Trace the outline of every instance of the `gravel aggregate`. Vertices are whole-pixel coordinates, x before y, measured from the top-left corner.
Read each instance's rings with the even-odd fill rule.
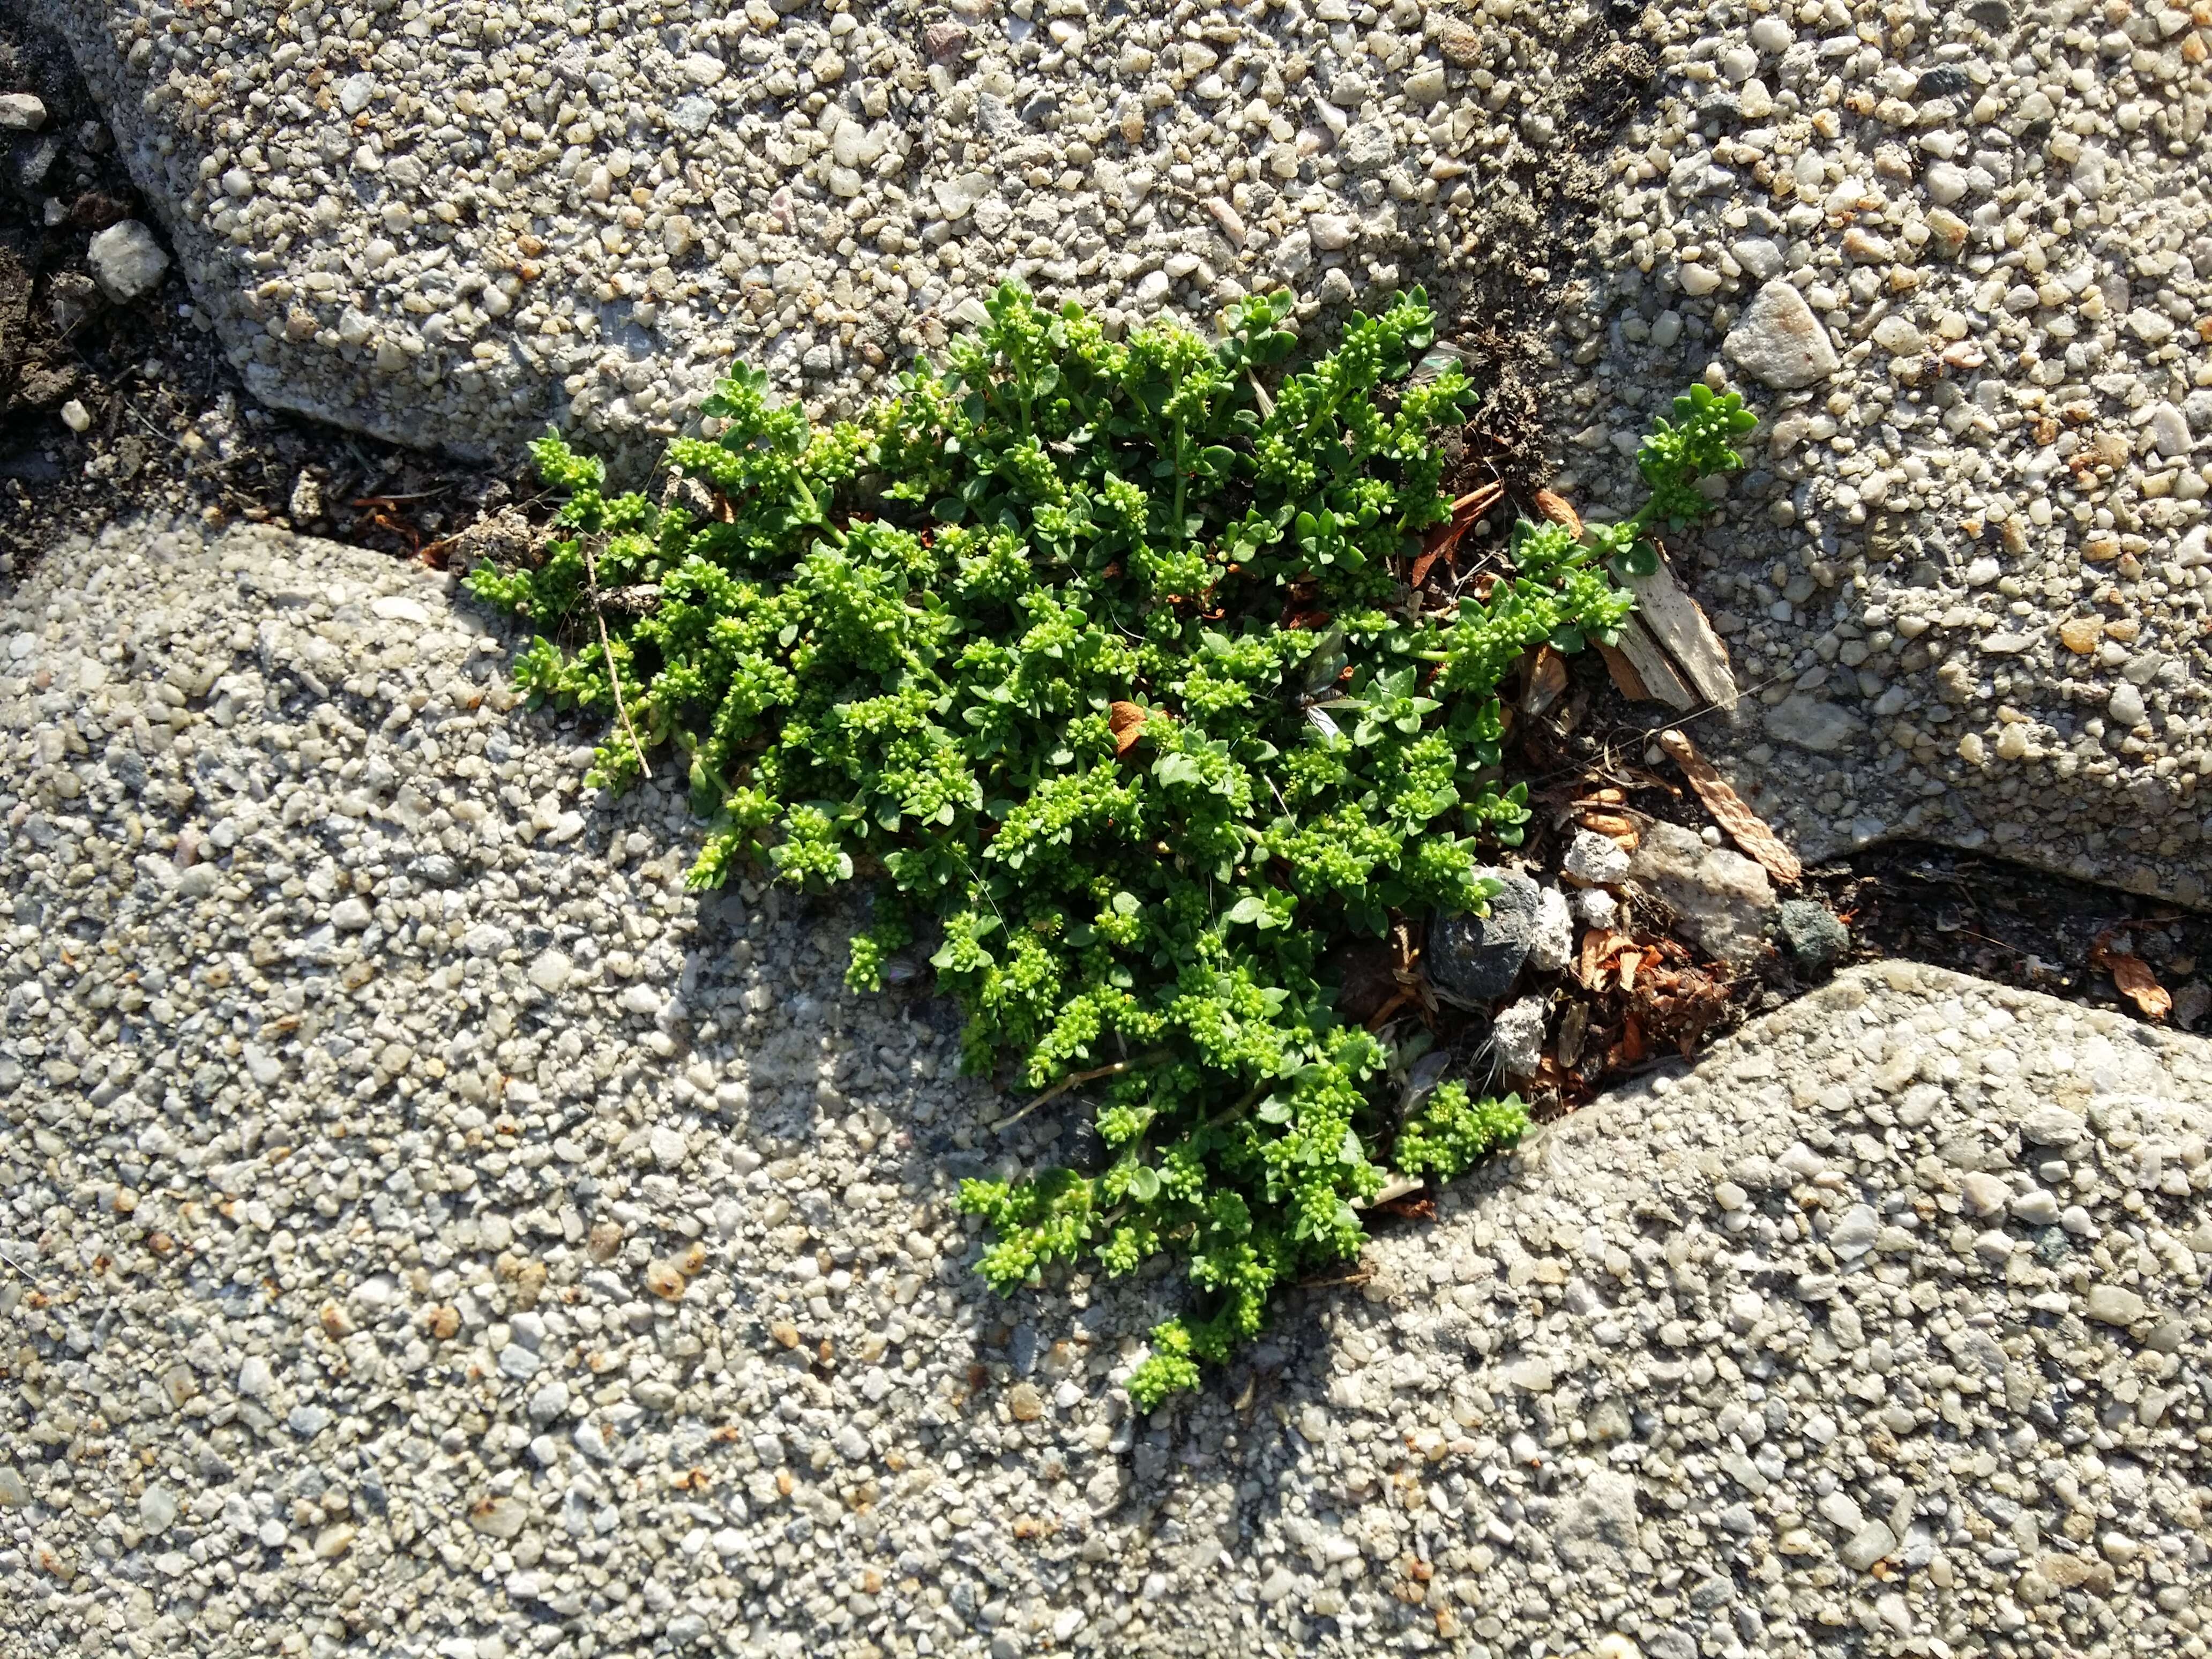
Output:
[[[54,550],[0,618],[0,1091],[1,1647],[10,1654],[529,1656],[1463,1653],[1470,1656],[2201,1655],[2206,1652],[2212,1044],[1910,963],[1862,969],[1560,1123],[1440,1199],[1432,1221],[1387,1223],[1356,1273],[1291,1297],[1263,1342],[1174,1410],[1133,1417],[1121,1386],[1176,1286],[1072,1279],[1001,1303],[971,1273],[977,1242],[946,1203],[958,1176],[1048,1155],[1062,1125],[1045,1113],[996,1138],[997,1097],[955,1075],[953,1022],[936,1002],[844,992],[838,915],[751,888],[702,902],[680,885],[693,835],[679,797],[651,787],[615,803],[580,793],[583,735],[553,714],[512,709],[500,668],[510,643],[419,568],[272,532],[143,523]]]
[[[823,410],[845,406],[963,325],[1004,277],[1103,308],[1114,327],[1164,309],[1206,326],[1241,292],[1287,283],[1317,333],[1335,307],[1425,282],[1454,327],[1501,361],[1503,421],[1547,424],[1565,494],[1599,509],[1633,506],[1636,438],[1689,380],[1740,382],[1765,419],[1719,520],[1674,550],[1753,695],[1698,727],[1741,792],[1812,860],[1900,836],[1993,852],[2202,908],[2211,899],[2212,317],[2212,12],[2171,4],[1674,3],[1634,9],[1541,0],[1086,7],[1074,0],[575,6],[252,0],[183,13],[155,0],[67,0],[61,11],[144,190],[161,205],[198,304],[262,398],[405,441],[511,456],[551,417],[639,469],[734,353]]]
[[[410,442],[513,452],[554,417],[620,453],[654,454],[735,352],[818,401],[848,402],[920,349],[939,346],[1007,277],[1104,309],[1110,327],[1167,308],[1207,325],[1244,290],[1293,281],[1317,306],[1396,287],[1417,252],[1424,272],[1452,269],[1480,225],[1511,221],[1525,179],[1571,124],[1562,49],[1611,31],[1602,9],[1558,0],[1493,0],[1473,15],[1416,0],[1090,8],[1075,0],[710,4],[685,0],[554,9],[435,0],[239,0],[214,12],[178,12],[159,0],[64,0],[74,48],[149,194],[162,201],[199,308],[264,400]]]
[[[1679,541],[1674,556],[1729,646],[1747,699],[1696,726],[1740,790],[1809,860],[1899,835],[1993,853],[2203,908],[2212,896],[2212,555],[2205,538],[2212,473],[2212,9],[2160,5],[1850,6],[1821,3],[1647,8],[1643,21],[1659,77],[1650,111],[1624,131],[1561,317],[1559,368],[1546,380],[1572,494],[1626,509],[1637,499],[1624,454],[1688,380],[1735,383],[1763,417],[1719,520]]]

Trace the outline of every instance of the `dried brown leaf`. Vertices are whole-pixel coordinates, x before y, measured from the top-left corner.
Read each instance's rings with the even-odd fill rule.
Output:
[[[1568,689],[1568,672],[1563,656],[1547,644],[1538,647],[1528,666],[1526,688],[1522,699],[1522,707],[1530,715],[1540,716],[1556,703]]]
[[[1534,493],[1534,502],[1539,512],[1548,520],[1564,526],[1579,538],[1583,532],[1583,524],[1573,507],[1562,497],[1551,491],[1540,489]]]
[[[2091,964],[2109,971],[2118,991],[2134,1003],[2148,1018],[2165,1019],[2172,1008],[2172,996],[2160,982],[2149,965],[2130,952],[2113,947],[2106,936],[2097,940],[2090,954]]]
[[[1147,717],[1147,711],[1133,702],[1116,700],[1109,705],[1109,729],[1115,739],[1116,757],[1125,757],[1139,740]]]
[[[1640,828],[1633,819],[1622,813],[1584,809],[1579,815],[1578,821],[1583,828],[1611,839],[1625,851],[1633,854],[1640,845]]]
[[[1713,816],[1743,850],[1764,866],[1774,879],[1786,885],[1800,881],[1803,872],[1799,860],[1775,835],[1771,828],[1748,807],[1681,731],[1670,729],[1659,733],[1660,746],[1675,761]]]

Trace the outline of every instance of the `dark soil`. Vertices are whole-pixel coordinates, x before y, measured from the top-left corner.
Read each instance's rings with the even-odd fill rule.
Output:
[[[21,575],[39,553],[70,532],[94,532],[116,517],[118,498],[136,509],[269,522],[389,552],[411,554],[532,488],[520,465],[506,476],[398,447],[263,408],[246,390],[211,335],[195,324],[195,307],[174,263],[160,289],[125,307],[108,304],[88,277],[85,249],[94,233],[127,217],[163,229],[132,185],[61,38],[16,8],[0,8],[0,90],[32,92],[46,104],[48,118],[38,132],[0,134],[0,577]],[[60,411],[74,400],[90,418],[85,432],[72,431]]]
[[[1777,895],[1819,902],[1850,930],[1850,947],[1835,967],[1894,958],[1920,962],[2143,1018],[2144,1010],[2118,990],[2110,970],[2092,959],[2098,949],[2141,958],[2176,1004],[2163,1023],[2196,1030],[2212,1023],[2212,916],[1999,859],[1900,840],[1808,869],[1802,883]],[[1677,725],[1696,738],[1696,722],[1657,704],[1627,702],[1592,652],[1571,660],[1571,690],[1549,720],[1522,728],[1522,750],[1533,771],[1532,799],[1540,807],[1525,852],[1550,868],[1579,824],[1571,804],[1601,787],[1619,788],[1629,813],[1703,830],[1714,821],[1674,763],[1655,746],[1656,733]],[[1801,994],[1833,971],[1806,968],[1778,940],[1773,956],[1736,988],[1735,1012],[1715,1033]]]

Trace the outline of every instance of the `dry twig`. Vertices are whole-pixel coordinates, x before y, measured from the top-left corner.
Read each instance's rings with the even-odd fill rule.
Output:
[[[1081,1085],[1125,1073],[1139,1065],[1165,1058],[1164,1051],[1155,1051],[1102,1066],[1069,1074],[1012,1114],[989,1126],[993,1133],[1012,1127],[1044,1104]]]
[[[599,585],[597,580],[595,555],[588,537],[580,543],[586,571],[587,595],[602,644],[603,653],[620,722],[635,751],[642,776],[649,779],[652,775],[644,749],[637,737],[623,698],[609,634],[604,617]]]

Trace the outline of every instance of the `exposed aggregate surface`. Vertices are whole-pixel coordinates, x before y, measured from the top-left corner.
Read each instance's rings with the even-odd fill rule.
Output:
[[[0,875],[15,909],[0,944],[0,1643],[9,1653],[540,1655],[1464,1652],[1470,1655],[2201,1654],[2206,1650],[2212,1045],[1908,963],[1860,970],[1552,1129],[1370,1247],[1364,1279],[1291,1297],[1265,1340],[1196,1400],[1139,1419],[1118,1387],[1176,1286],[1072,1282],[1000,1304],[969,1271],[976,1243],[945,1202],[958,1175],[1049,1151],[1049,1114],[997,1140],[998,1096],[953,1076],[957,1048],[941,1008],[842,991],[837,919],[749,892],[701,904],[679,884],[691,835],[679,799],[651,787],[617,804],[580,795],[577,732],[504,706],[501,639],[429,574],[331,544],[148,524],[55,550],[0,617]]]
[[[2212,453],[2212,7],[2049,4],[1653,8],[1644,15],[1660,72],[1652,113],[1623,131],[1583,267],[1562,311],[1565,362],[1545,382],[1578,493],[1626,508],[1638,498],[1624,455],[1686,380],[1727,377],[1765,416],[1721,518],[1674,550],[1735,656],[1741,708],[1696,727],[1750,799],[1810,859],[1902,834],[1990,852],[2203,908],[2212,848],[2212,552],[2206,541]]]
[[[1741,789],[1813,858],[1902,834],[1996,853],[2202,908],[2212,833],[2212,215],[2204,128],[2212,91],[2212,8],[2149,3],[1570,6],[1551,0],[1085,7],[1076,0],[873,4],[545,6],[68,0],[62,15],[143,186],[163,210],[198,303],[261,398],[406,441],[511,456],[551,417],[640,470],[733,354],[823,408],[849,406],[914,354],[939,346],[1007,276],[1104,310],[1115,326],[1166,310],[1206,327],[1239,292],[1289,283],[1310,329],[1414,281],[1437,295],[1448,325],[1505,362],[1514,419],[1547,427],[1570,494],[1595,507],[1633,505],[1636,437],[1691,378],[1733,379],[1766,418],[1723,519],[1674,552],[1733,650],[1745,702],[1707,737]]]

